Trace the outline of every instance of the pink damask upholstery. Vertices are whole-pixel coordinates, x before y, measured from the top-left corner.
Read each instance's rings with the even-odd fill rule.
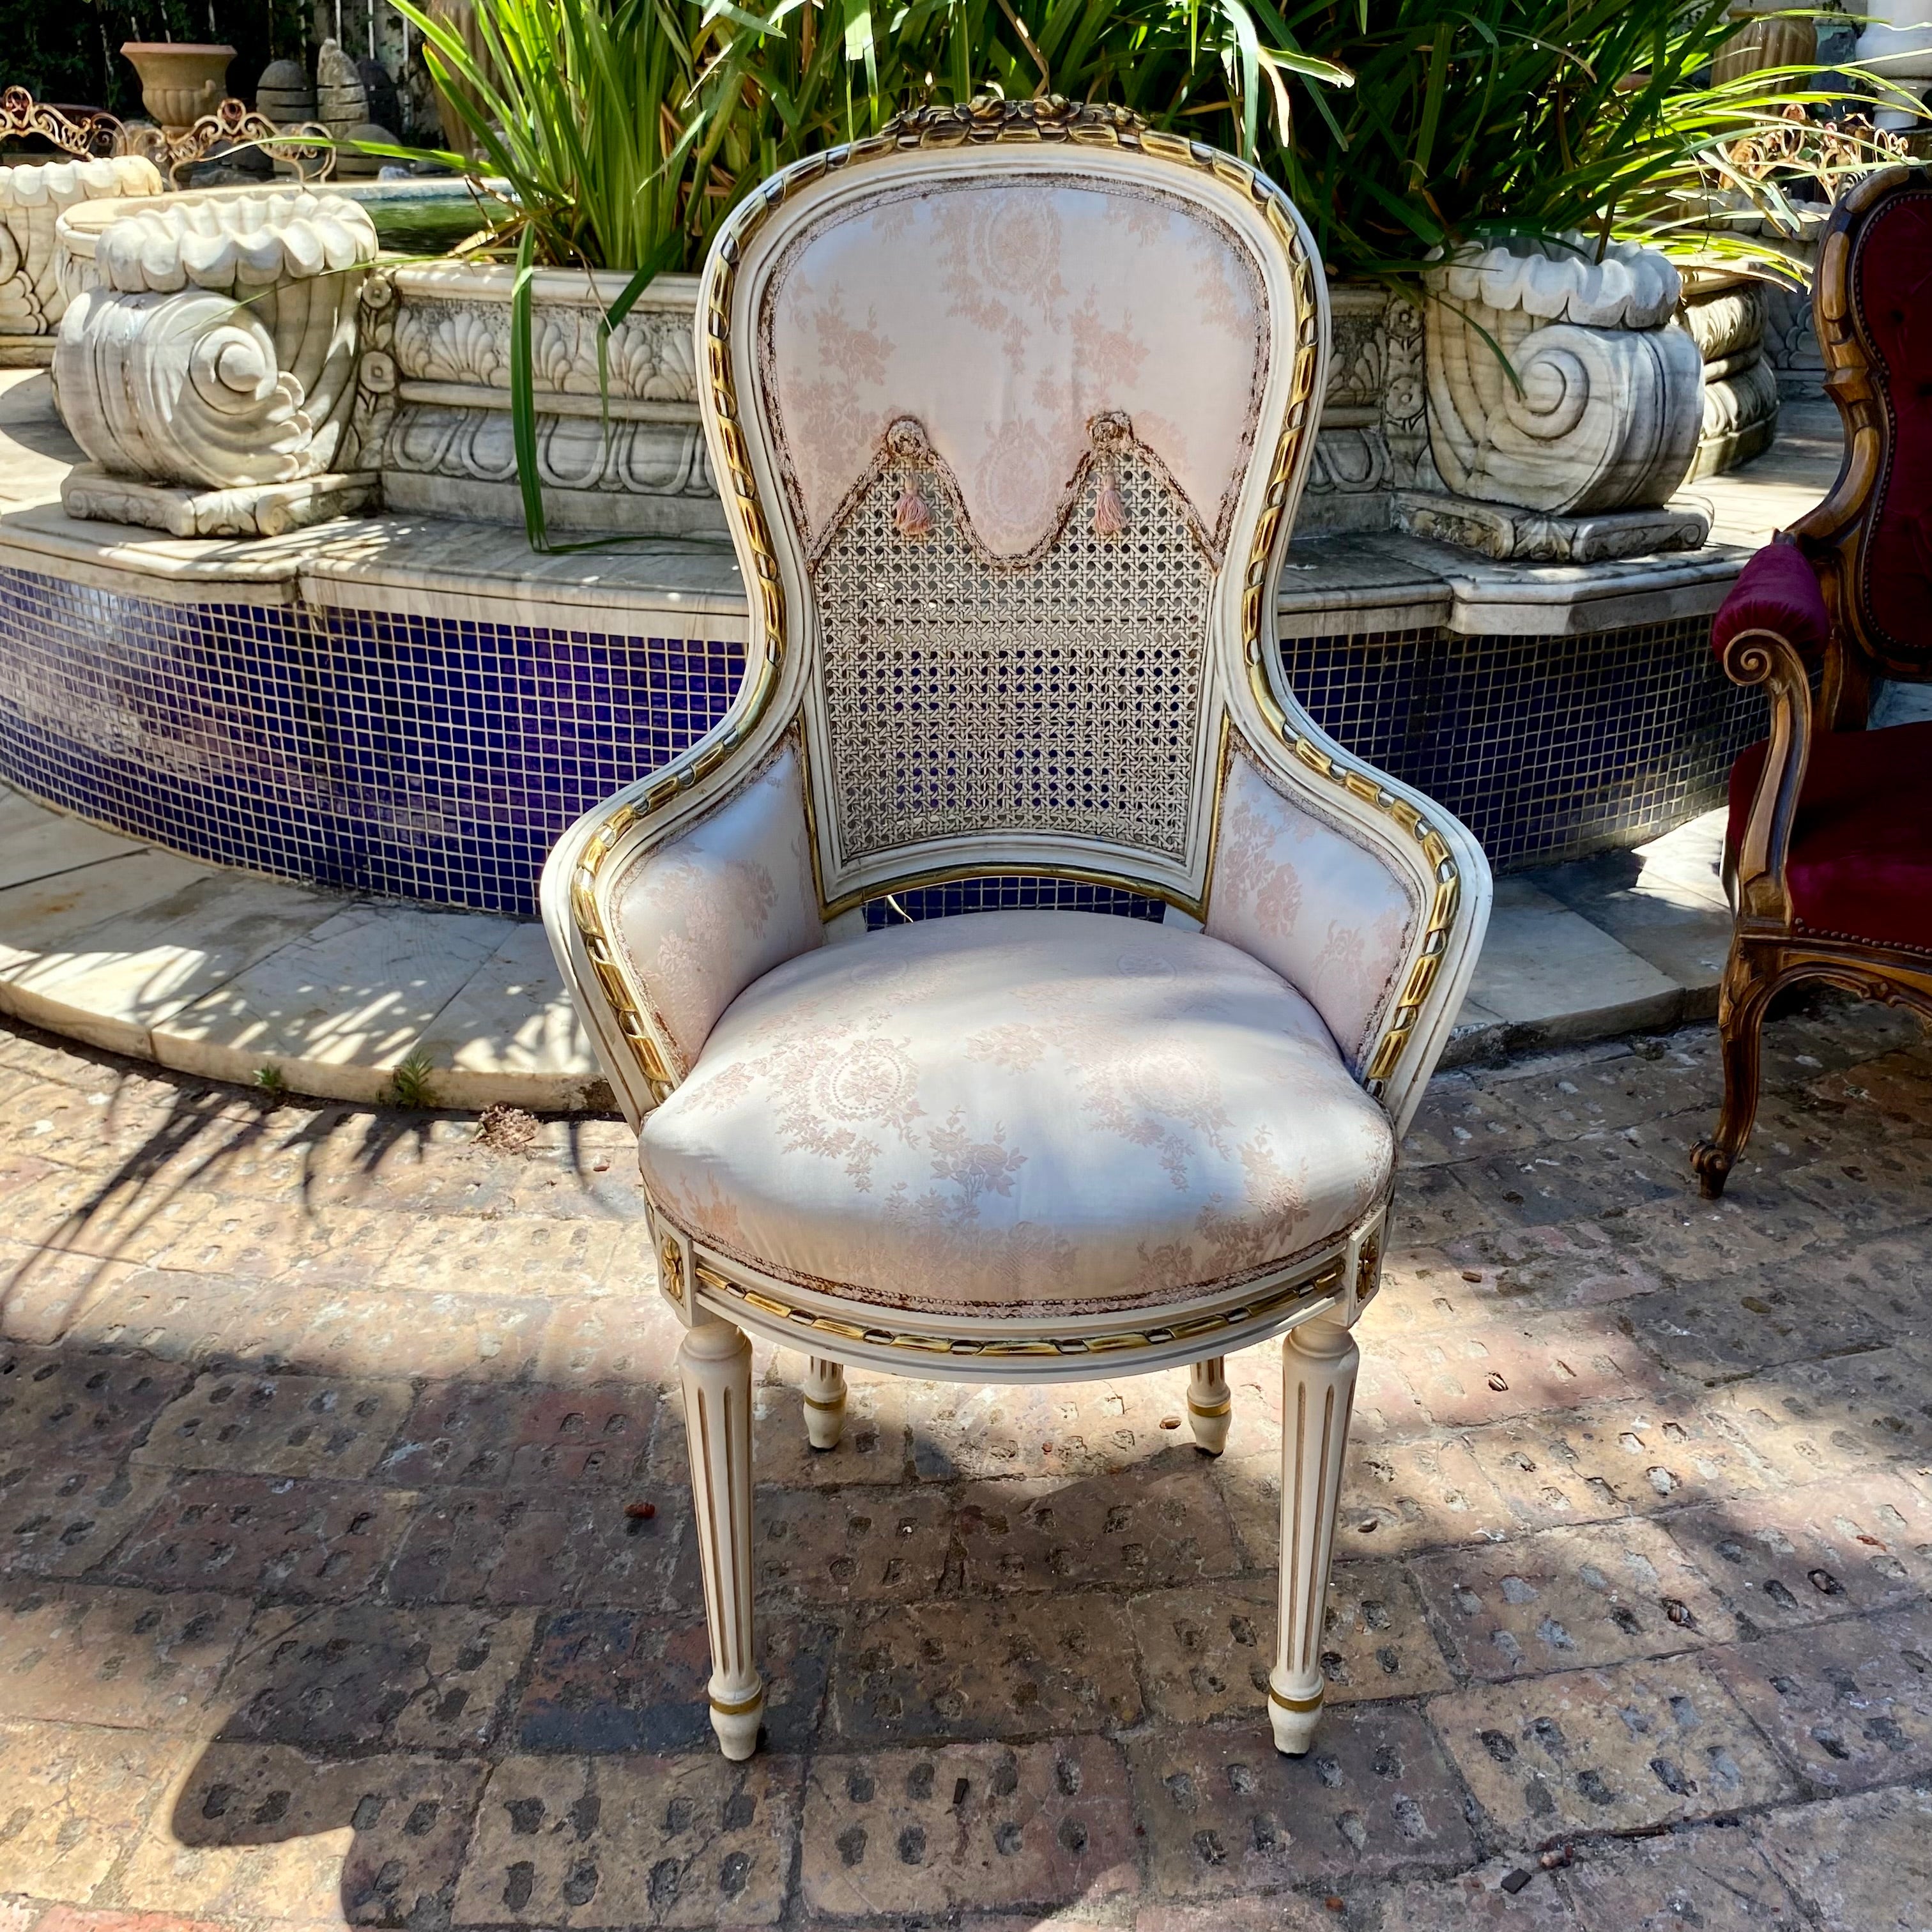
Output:
[[[1372,1051],[1374,1024],[1387,1009],[1404,961],[1418,909],[1395,874],[1378,856],[1275,788],[1246,754],[1238,750],[1230,760],[1206,930],[1265,963],[1306,996],[1352,1066],[1358,1070]]]
[[[1264,964],[1208,935],[1076,912],[998,912],[910,925],[795,958],[749,986],[718,1022],[692,1076],[644,1123],[639,1146],[646,1188],[668,1218],[715,1249],[797,1283],[851,1291],[868,1304],[959,1313],[1120,1308],[1177,1299],[1192,1284],[1236,1282],[1331,1239],[1359,1220],[1388,1186],[1394,1148],[1388,1118],[1354,1082],[1314,1008]]]
[[[897,418],[916,420],[957,480],[974,534],[995,555],[1018,556],[1051,537],[1068,482],[1088,447],[1090,418],[1120,412],[1163,462],[1210,533],[1222,530],[1250,454],[1266,351],[1264,295],[1250,259],[1205,212],[1145,187],[1089,180],[1078,184],[908,184],[807,232],[777,265],[763,310],[761,348],[782,460],[808,545],[815,548]]]
[[[680,838],[645,854],[616,880],[611,894],[616,942],[675,1055],[674,1074],[682,1075],[695,1062],[719,1015],[748,984],[777,964],[822,944],[824,932],[812,870],[800,771],[796,749],[788,742],[730,800]]]

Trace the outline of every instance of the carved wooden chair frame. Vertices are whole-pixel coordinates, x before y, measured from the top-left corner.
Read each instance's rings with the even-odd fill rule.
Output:
[[[1144,128],[1126,112],[1048,100],[914,112],[876,136],[794,166],[744,202],[716,242],[700,286],[698,359],[706,434],[752,603],[748,672],[728,716],[686,753],[586,815],[559,842],[544,874],[544,912],[565,974],[634,1126],[677,1084],[678,1058],[613,941],[610,884],[639,854],[688,832],[793,732],[808,766],[815,754],[810,694],[818,645],[811,586],[756,404],[752,364],[757,278],[804,219],[889,169],[935,178],[1070,160],[1194,199],[1240,232],[1266,267],[1274,346],[1255,442],[1213,594],[1199,818],[1184,862],[1091,839],[996,834],[935,842],[849,863],[840,857],[818,813],[812,842],[820,914],[835,933],[882,895],[976,876],[1035,874],[1100,883],[1160,898],[1192,922],[1204,915],[1229,746],[1238,740],[1273,781],[1404,879],[1419,913],[1360,1077],[1401,1132],[1460,1007],[1488,914],[1490,872],[1472,836],[1434,802],[1347,754],[1310,721],[1283,681],[1276,628],[1276,584],[1316,428],[1328,346],[1326,298],[1318,262],[1299,214],[1265,176],[1223,154]],[[1217,1453],[1229,1429],[1226,1355],[1285,1331],[1282,1616],[1269,1706],[1280,1748],[1306,1750],[1322,1697],[1322,1619],[1357,1352],[1348,1330],[1378,1284],[1387,1198],[1313,1253],[1232,1289],[1150,1309],[1052,1318],[877,1313],[760,1271],[656,1219],[660,1290],[687,1330],[680,1354],[711,1642],[712,1724],[728,1756],[754,1749],[764,1692],[752,1652],[748,1334],[806,1354],[806,1420],[816,1447],[838,1442],[848,1364],[977,1383],[1068,1381],[1190,1365],[1189,1414],[1198,1444]]]
[[[1816,981],[1932,1016],[1932,957],[1915,949],[1804,930],[1796,916],[1786,869],[1814,732],[1862,730],[1867,722],[1874,676],[1922,680],[1923,662],[1900,656],[1893,641],[1873,621],[1864,588],[1871,523],[1892,462],[1894,424],[1858,295],[1857,256],[1872,218],[1900,194],[1932,195],[1932,170],[1898,164],[1870,173],[1840,197],[1822,239],[1814,290],[1814,320],[1826,372],[1824,386],[1843,418],[1846,453],[1828,497],[1784,533],[1814,568],[1831,624],[1818,677],[1797,643],[1770,628],[1742,630],[1727,641],[1721,662],[1737,684],[1764,688],[1769,704],[1769,746],[1734,860],[1735,928],[1718,999],[1725,1096],[1714,1132],[1694,1147],[1690,1160],[1706,1198],[1717,1198],[1752,1129],[1760,1099],[1762,1028],[1772,1000],[1786,987]]]

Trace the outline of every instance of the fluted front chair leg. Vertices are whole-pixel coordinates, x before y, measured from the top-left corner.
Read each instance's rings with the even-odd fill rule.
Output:
[[[845,1420],[847,1391],[844,1367],[836,1361],[809,1358],[803,1388],[806,1424],[812,1449],[826,1451],[836,1448],[841,1440]]]
[[[726,1757],[748,1759],[755,1750],[764,1699],[764,1684],[754,1663],[751,1443],[751,1346],[746,1335],[729,1323],[711,1319],[688,1330],[679,1352],[696,1520],[712,1664],[709,1688],[712,1724]]]
[[[1309,1750],[1319,1714],[1324,1684],[1319,1658],[1344,1454],[1360,1353],[1343,1322],[1329,1316],[1315,1319],[1289,1332],[1283,1346],[1282,1520],[1277,1654],[1269,1680],[1270,1717],[1277,1750],[1298,1756]]]
[[[1225,1373],[1225,1358],[1214,1358],[1191,1364],[1187,1400],[1188,1416],[1195,1442],[1201,1450],[1219,1456],[1225,1448],[1232,1420],[1232,1396]]]

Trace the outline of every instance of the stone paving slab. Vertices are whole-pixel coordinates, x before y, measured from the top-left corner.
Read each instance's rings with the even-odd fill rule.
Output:
[[[152,1059],[177,1071],[246,1085],[268,1069],[296,1094],[363,1104],[385,1102],[405,1060],[426,1065],[434,1105],[467,1109],[501,1102],[542,1113],[610,1111],[610,1091],[560,983],[541,927],[532,921],[349,896],[208,866],[109,832],[0,785],[0,812],[8,813],[0,862],[0,1011],[106,1049]],[[1541,889],[1542,872],[1501,881],[1486,946],[1444,1058],[1448,1065],[1678,1023],[1712,1011],[1730,923],[1715,884],[1721,814],[1708,814],[1634,853],[1561,868],[1561,896]]]
[[[716,1756],[704,1704],[708,1658],[685,1475],[674,1327],[656,1296],[622,1130],[586,1120],[536,1123],[519,1152],[478,1140],[475,1119],[280,1106],[25,1033],[0,1033],[0,1932],[254,1932],[366,1924],[406,1932],[772,1925],[784,1932],[1460,1932],[1460,1928],[1924,1930],[1926,1791],[1932,1786],[1932,1054],[1901,1015],[1824,999],[1773,1023],[1765,1132],[1714,1210],[1698,1203],[1678,1163],[1717,1094],[1708,1031],[1581,1046],[1438,1076],[1411,1142],[1384,1291],[1359,1324],[1364,1367],[1321,1657],[1330,1705],[1307,1759],[1273,1752],[1263,1703],[1274,1638],[1280,1375],[1272,1349],[1233,1360],[1231,1453],[1210,1460],[1191,1448],[1177,1373],[1027,1391],[854,1377],[847,1441],[824,1455],[805,1445],[797,1356],[757,1351],[754,1442],[765,1739],[749,1768]]]

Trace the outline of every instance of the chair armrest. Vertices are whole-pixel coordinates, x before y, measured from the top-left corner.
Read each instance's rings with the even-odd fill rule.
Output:
[[[688,1074],[718,1017],[752,980],[825,940],[797,748],[788,737],[750,770],[694,811],[674,816],[656,833],[622,839],[590,878],[577,855],[625,818],[628,793],[606,802],[566,833],[546,868],[544,909],[547,927],[573,998],[588,1021],[626,1113],[635,1122]]]
[[[1830,635],[1830,621],[1816,574],[1802,551],[1790,543],[1774,542],[1752,557],[1713,622],[1713,646],[1728,676],[1742,686],[1764,686],[1769,700],[1770,732],[1766,755],[1736,858],[1740,916],[1788,928],[1793,914],[1785,872],[1790,839],[1814,728],[1808,662],[1823,650]]]

